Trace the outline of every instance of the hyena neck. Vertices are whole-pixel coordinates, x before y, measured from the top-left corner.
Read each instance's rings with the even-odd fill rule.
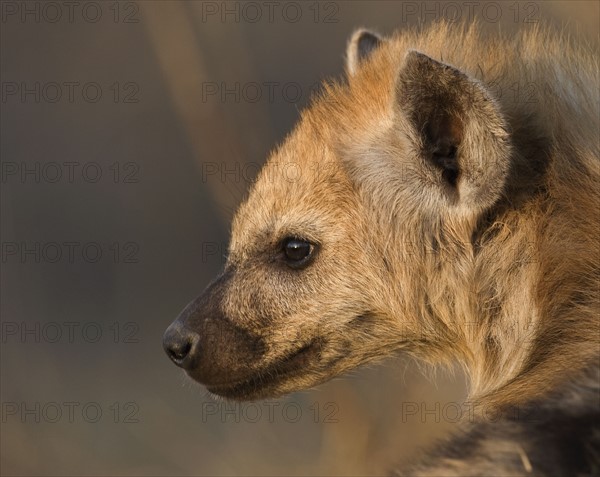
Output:
[[[533,246],[529,241],[527,230],[532,225],[525,223],[510,225],[503,221],[490,224],[485,234],[474,242],[470,224],[463,227],[440,227],[431,247],[437,251],[426,258],[429,262],[427,275],[427,293],[423,298],[425,308],[438,331],[436,338],[441,338],[447,351],[447,358],[460,361],[469,377],[471,398],[478,399],[505,387],[516,378],[532,355],[535,336],[540,320],[534,289],[535,262]]]
[[[431,340],[442,344],[441,360],[457,360],[462,363],[470,379],[470,399],[496,406],[516,405],[539,398],[573,380],[577,380],[594,361],[598,361],[598,338],[591,330],[597,329],[598,291],[593,280],[582,280],[586,270],[598,273],[593,257],[583,256],[572,246],[573,238],[552,229],[571,226],[553,211],[550,225],[544,197],[530,200],[528,215],[514,209],[493,215],[483,233],[476,237],[470,232],[470,226],[439,227],[431,240],[431,231],[419,239],[426,243],[428,252],[423,259],[425,265],[419,280],[425,279],[426,286],[412,298],[417,305],[416,316],[424,317],[424,328],[437,330]],[[597,240],[583,231],[580,240]],[[539,234],[544,227],[546,234]]]

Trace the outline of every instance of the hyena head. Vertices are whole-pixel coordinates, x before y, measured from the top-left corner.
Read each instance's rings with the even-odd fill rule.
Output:
[[[403,348],[418,353],[436,353],[443,339],[435,331],[434,315],[427,310],[425,275],[438,265],[429,251],[439,245],[443,231],[468,230],[501,195],[509,166],[510,145],[502,115],[484,87],[462,71],[361,29],[352,36],[347,51],[347,82],[325,86],[325,92],[305,111],[297,128],[270,158],[234,220],[230,248],[224,271],[200,296],[189,304],[165,333],[164,347],[173,361],[214,394],[234,399],[253,399],[275,396],[316,385],[356,366]]]

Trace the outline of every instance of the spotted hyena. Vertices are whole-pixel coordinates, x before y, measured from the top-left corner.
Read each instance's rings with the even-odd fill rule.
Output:
[[[304,112],[296,128],[270,158],[234,220],[229,255],[223,272],[198,298],[189,304],[166,332],[163,343],[171,359],[214,394],[236,400],[261,399],[311,387],[362,364],[401,351],[434,365],[460,362],[470,377],[470,396],[475,412],[457,435],[402,471],[398,475],[600,475],[599,345],[599,271],[600,191],[598,62],[593,53],[541,28],[511,38],[485,37],[475,28],[439,24],[422,31],[401,32],[386,39],[363,29],[349,39],[345,80],[325,84],[323,93]]]

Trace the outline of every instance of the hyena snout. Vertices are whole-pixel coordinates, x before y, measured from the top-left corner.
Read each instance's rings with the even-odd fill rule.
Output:
[[[214,282],[196,299],[186,306],[177,318],[167,329],[163,337],[163,346],[170,359],[178,366],[185,370],[190,377],[206,386],[216,385],[243,380],[252,372],[255,365],[261,361],[265,347],[262,338],[238,326],[220,310],[227,278],[222,276]]]

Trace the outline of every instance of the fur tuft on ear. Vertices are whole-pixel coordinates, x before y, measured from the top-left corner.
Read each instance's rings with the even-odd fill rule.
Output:
[[[361,62],[367,59],[372,53],[383,41],[377,33],[362,28],[355,31],[350,38],[348,44],[346,51],[346,67],[349,77],[355,74]]]
[[[396,84],[398,114],[408,123],[412,138],[428,177],[427,182],[436,186],[448,200],[450,206],[457,206],[469,215],[478,213],[495,203],[502,194],[510,166],[511,144],[505,120],[497,104],[481,83],[458,69],[437,61],[422,53],[412,50],[407,53]]]

